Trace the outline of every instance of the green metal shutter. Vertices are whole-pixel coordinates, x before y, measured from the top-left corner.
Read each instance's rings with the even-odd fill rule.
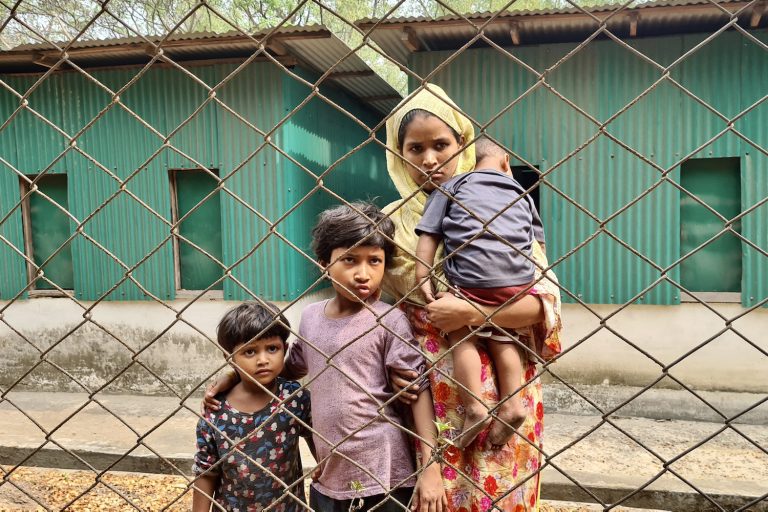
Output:
[[[187,290],[205,290],[213,283],[219,280],[211,289],[221,290],[224,284],[220,279],[223,274],[223,269],[219,264],[201,251],[197,247],[203,250],[221,262],[222,258],[221,213],[220,195],[218,192],[205,200],[199,207],[192,211],[218,184],[217,180],[202,170],[189,170],[175,172],[176,195],[178,219],[184,218],[178,228],[183,239],[179,241],[179,258],[180,288]]]
[[[741,292],[742,255],[740,238],[731,233],[724,233],[714,240],[708,241],[724,228],[724,222],[692,197],[681,193],[680,207],[681,211],[681,255],[687,254],[702,244],[708,244],[681,262],[681,283],[686,289],[696,292]],[[740,173],[738,158],[718,158],[714,159],[694,159],[686,161],[682,166],[681,186],[727,219],[732,219],[741,212]],[[740,224],[733,227],[740,233]]]
[[[72,252],[71,243],[66,243],[73,231],[69,217],[62,212],[60,208],[68,209],[68,198],[67,179],[66,175],[46,175],[39,178],[37,184],[39,191],[55,202],[54,204],[39,193],[34,193],[29,196],[29,215],[30,223],[29,230],[31,239],[32,259],[37,266],[41,266],[53,253],[57,254],[42,267],[45,277],[63,289],[74,289]],[[53,285],[43,279],[38,279],[35,284],[36,289],[56,289]],[[60,246],[67,244],[59,251]]]

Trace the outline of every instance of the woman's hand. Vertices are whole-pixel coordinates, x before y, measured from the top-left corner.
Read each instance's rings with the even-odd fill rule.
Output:
[[[451,332],[468,325],[476,325],[472,320],[474,316],[483,316],[470,303],[457,297],[451,293],[445,292],[439,292],[436,300],[426,305],[427,314],[427,318],[430,323],[439,329],[445,332]]]
[[[434,290],[431,281],[428,279],[419,286],[428,304],[435,301]]]
[[[410,405],[415,402],[418,397],[419,386],[415,384],[411,384],[419,375],[418,373],[412,370],[402,370],[390,369],[389,375],[389,379],[395,393],[396,394],[406,387],[410,386],[408,390],[398,396],[399,400],[406,405]]]
[[[423,512],[447,512],[448,505],[439,464],[433,461],[420,475],[415,486],[411,508],[412,511]]]
[[[220,407],[220,402],[214,398],[218,394],[231,389],[239,380],[237,373],[233,370],[217,377],[206,389],[201,408],[201,414],[204,415],[206,410],[218,411]]]
[[[452,332],[464,326],[479,326],[485,323],[488,317],[497,325],[505,328],[514,329],[535,324],[544,320],[544,311],[541,299],[533,295],[525,295],[520,299],[499,309],[495,306],[479,305],[459,298],[450,293],[437,293],[437,300],[426,305],[427,319],[431,324],[445,332]]]

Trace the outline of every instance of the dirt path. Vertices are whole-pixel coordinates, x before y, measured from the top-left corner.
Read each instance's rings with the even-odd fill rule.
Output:
[[[101,483],[95,484],[94,474],[89,472],[25,467],[14,471],[10,481],[26,491],[27,496],[8,482],[0,485],[0,512],[60,510],[69,504],[68,510],[75,512],[104,512],[140,510],[150,512],[165,510],[172,511],[188,511],[191,507],[191,492],[187,492],[187,481],[180,477],[117,472],[106,475]],[[544,502],[539,512],[594,512],[602,509],[593,505],[558,502]],[[617,508],[616,512],[627,512],[639,509]]]

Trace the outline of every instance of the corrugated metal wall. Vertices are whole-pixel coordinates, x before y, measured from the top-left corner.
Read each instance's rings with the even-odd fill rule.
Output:
[[[16,166],[18,162],[13,125],[9,125],[0,132],[0,155],[5,162],[0,162],[0,223],[0,235],[6,240],[0,240],[0,291],[3,297],[14,297],[26,286],[26,266],[23,259],[18,256],[18,251],[24,252],[21,212],[16,206],[19,201],[19,179],[16,174],[9,166]],[[18,100],[9,93],[4,88],[0,88],[0,111],[7,114],[4,120],[12,113],[18,104]]]
[[[159,250],[132,272],[133,277],[150,293],[164,299],[173,297],[174,289],[171,242],[160,245],[169,231],[166,223],[127,194],[119,192],[120,183],[92,161],[76,152],[69,151],[67,161],[70,212],[82,222],[106,201],[106,206],[85,223],[84,232],[98,242],[102,248],[82,237],[77,237],[73,250],[73,266],[76,298],[95,300],[110,292],[109,298],[113,300],[140,300],[145,298],[144,292],[132,282],[124,279],[126,271],[112,256],[131,268],[160,246]],[[162,139],[154,135],[120,107],[112,107],[79,137],[78,146],[94,160],[121,180],[127,180],[126,188],[169,222],[170,216],[167,169],[162,154],[147,163],[151,155],[162,146]],[[64,73],[54,76],[61,88],[65,130],[72,134],[79,132],[93,120],[111,101],[110,94],[77,73]],[[166,110],[164,99],[141,94],[164,78],[166,86],[173,84],[173,79],[153,75],[143,76],[136,84],[137,89],[127,91],[124,100],[129,108],[149,102],[147,108],[162,112]],[[115,92],[135,75],[136,70],[94,71],[93,76]],[[154,126],[163,133],[165,126]]]
[[[768,102],[763,101],[760,105],[735,124],[735,128],[752,141],[762,147],[762,151],[742,140],[742,205],[744,210],[760,203],[760,206],[745,216],[742,221],[742,234],[764,251],[768,251],[768,171],[768,157],[765,153],[768,143]],[[768,59],[764,50],[750,42],[743,42],[741,51],[742,103],[744,107],[754,104],[768,93]],[[743,270],[744,274],[743,287],[743,304],[753,305],[768,297],[768,259],[753,248],[742,244],[744,248]],[[768,43],[768,32],[763,31],[755,35],[764,43]]]
[[[163,146],[164,141],[122,108],[114,106],[78,138],[78,146],[123,181],[133,174],[126,188],[157,213],[153,213],[125,193],[120,193],[86,223],[83,231],[99,242],[101,248],[79,236],[74,243],[73,252],[76,297],[94,301],[110,291],[109,300],[139,300],[148,298],[137,285],[123,280],[125,271],[108,252],[129,266],[142,262],[132,275],[152,294],[162,299],[175,298],[173,247],[168,235],[171,212],[169,169],[198,167],[197,163],[217,169],[222,178],[239,169],[225,184],[239,199],[226,193],[221,194],[224,264],[237,264],[231,273],[243,286],[227,278],[224,287],[225,299],[249,299],[247,289],[268,299],[285,300],[298,296],[314,278],[309,262],[271,232],[260,214],[273,223],[311,189],[306,177],[271,146],[263,146],[265,137],[222,107],[210,103],[179,131],[175,129],[207,99],[206,89],[176,68],[152,68],[120,97],[127,107],[162,134],[174,132],[169,141],[178,151]],[[366,132],[319,100],[314,100],[273,134],[271,140],[293,157],[319,173],[368,136]],[[216,92],[219,99],[264,133],[270,130],[309,93],[272,63],[252,63]],[[108,93],[76,72],[54,73],[30,97],[30,106],[72,135],[85,127],[112,100]],[[1,155],[26,174],[36,174],[67,148],[68,140],[26,112],[0,134]],[[120,190],[118,182],[92,161],[70,150],[53,171],[68,173],[70,213],[82,221]],[[384,168],[383,149],[371,147],[333,171],[328,180],[346,198],[365,196],[369,191],[356,192],[362,176],[388,183]],[[308,249],[308,230],[319,210],[331,201],[318,196],[280,223],[275,229],[302,248]],[[0,261],[3,265],[0,293],[3,298],[13,297],[26,283],[23,260],[4,242],[0,248]],[[19,201],[18,177],[8,169],[0,171],[0,215]],[[237,68],[234,64],[189,67],[200,80],[213,87]],[[135,76],[138,68],[92,72],[97,80],[115,92]],[[0,233],[23,250],[21,215],[18,209],[0,228]],[[3,90],[0,94],[0,116],[4,121],[19,103],[9,92]],[[358,116],[372,126],[380,119],[355,102],[337,95]],[[15,90],[23,93],[39,76],[6,77]],[[370,187],[380,194],[382,187]]]
[[[240,168],[225,184],[238,196],[238,200],[227,194],[222,195],[222,223],[225,264],[240,262],[233,270],[232,275],[255,294],[275,300],[283,300],[281,282],[286,267],[290,267],[296,256],[282,247],[277,237],[269,234],[269,222],[274,222],[285,209],[285,195],[286,181],[277,151],[264,143],[264,136],[220,107],[218,118],[220,128],[221,158],[220,177],[224,178],[234,170]],[[277,124],[282,115],[283,92],[281,88],[281,70],[272,63],[254,63],[241,72],[222,89],[220,96],[225,103],[262,133],[268,132]],[[245,289],[229,279],[224,284],[224,298],[233,299],[250,298]],[[278,132],[271,137],[276,145],[283,147],[282,134]],[[237,67],[231,64],[222,69],[221,80]],[[258,211],[266,220],[261,219],[252,209]]]
[[[295,163],[285,158],[282,166],[290,185],[287,192],[287,204],[289,208],[299,203],[317,185],[317,181],[296,163],[318,176],[323,175],[323,185],[345,200],[372,199],[381,207],[399,197],[387,175],[383,148],[370,138],[369,132],[354,121],[322,99],[315,97],[291,117],[283,132],[285,145]],[[286,219],[282,233],[309,256],[315,258],[310,248],[310,231],[320,211],[339,201],[323,189],[315,192]],[[286,278],[287,290],[294,297],[308,288],[321,275],[317,266],[307,258],[301,258]],[[321,88],[324,95],[373,130],[382,117],[366,110],[332,87]],[[283,79],[285,95],[285,114],[291,112],[309,96],[311,91],[307,86],[286,75]],[[305,71],[299,71],[299,76],[313,83],[319,76]],[[367,141],[364,146],[345,158],[348,153]],[[328,286],[324,281],[318,286]]]
[[[602,134],[571,159],[561,161],[598,132],[597,126],[547,89],[540,86],[487,127],[488,132],[546,173],[549,184],[541,188],[542,216],[547,232],[549,260],[556,260],[597,232],[600,224],[643,194],[642,199],[605,224],[607,230],[641,254],[637,255],[603,232],[556,267],[562,284],[586,303],[621,303],[630,300],[664,275],[644,258],[663,268],[680,258],[679,190],[663,181],[648,194],[644,193],[661,179],[660,171]],[[727,124],[666,81],[610,123],[605,130],[665,170],[701,146]],[[660,77],[659,70],[611,40],[594,41],[548,75],[547,83],[600,122],[608,120]],[[671,76],[726,116],[732,116],[765,94],[767,58],[763,50],[733,31],[723,34],[671,70]],[[535,76],[495,49],[476,49],[465,52],[435,74],[433,82],[445,87],[454,100],[482,126],[535,83]],[[666,67],[706,36],[688,35],[631,40],[630,45]],[[765,276],[766,258],[745,248],[744,305],[753,304],[768,294]],[[510,52],[536,70],[545,71],[575,47],[575,43],[513,48]],[[767,196],[765,157],[752,148],[753,165],[742,166],[742,186],[746,207]],[[733,134],[727,134],[692,157],[738,157],[750,152],[750,148]],[[639,303],[674,304],[681,300],[678,288],[663,282],[639,296]],[[429,74],[454,52],[424,52],[413,54],[411,66],[421,77]],[[744,219],[744,234],[765,249],[765,209]],[[760,112],[756,110],[738,123],[760,145],[768,147],[764,124],[759,122]],[[679,281],[678,265],[666,274],[671,280]],[[668,177],[679,184],[679,168],[674,168]]]

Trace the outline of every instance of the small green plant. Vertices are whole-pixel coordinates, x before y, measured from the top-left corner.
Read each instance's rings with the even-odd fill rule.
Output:
[[[447,437],[447,433],[454,429],[450,421],[446,422],[434,421],[437,429],[437,440],[438,448],[443,447],[447,445],[453,446],[455,444]]]
[[[353,499],[351,500],[348,512],[355,512],[358,510],[362,509],[364,505],[364,501],[362,497],[353,497]],[[354,480],[349,483],[350,489],[355,492],[356,495],[364,491],[366,489],[360,481]]]

